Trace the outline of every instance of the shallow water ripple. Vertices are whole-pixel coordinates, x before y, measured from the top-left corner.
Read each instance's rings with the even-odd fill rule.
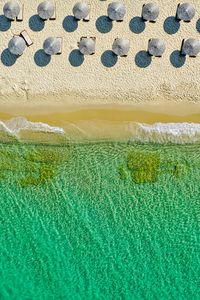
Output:
[[[73,144],[62,147],[13,143],[0,144],[1,173],[0,182],[0,249],[1,253],[0,268],[0,299],[151,299],[198,299],[199,291],[199,240],[200,158],[200,145],[176,145],[136,144],[130,145],[113,142],[99,143]],[[143,174],[136,183],[133,176],[134,171]],[[26,184],[22,183],[21,178],[26,178]],[[150,176],[156,172],[156,177]]]

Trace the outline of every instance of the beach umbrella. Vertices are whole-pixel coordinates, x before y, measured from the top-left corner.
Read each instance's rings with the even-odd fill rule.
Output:
[[[47,55],[55,55],[55,54],[59,53],[59,52],[61,48],[61,44],[60,39],[54,37],[50,37],[46,39],[43,44],[43,48],[44,50]]]
[[[40,18],[44,20],[50,19],[54,14],[55,12],[55,8],[54,4],[50,1],[45,1],[41,3],[38,6],[37,11]]]
[[[20,12],[20,7],[17,1],[13,0],[8,2],[4,5],[3,10],[5,17],[11,20],[15,19],[19,14]]]
[[[74,5],[73,9],[73,13],[75,18],[79,20],[84,19],[89,15],[90,10],[88,4],[84,2],[78,2]]]
[[[90,55],[95,53],[95,41],[91,38],[84,38],[80,40],[79,45],[79,49],[82,54],[86,55]]]
[[[159,6],[157,4],[153,3],[147,3],[149,4],[145,4],[142,9],[142,18],[147,21],[155,21],[157,18],[159,14]]]
[[[121,56],[126,56],[128,54],[130,47],[130,43],[128,39],[122,38],[116,38],[114,41],[113,45],[112,46],[112,50],[116,55]]]
[[[190,38],[184,41],[182,46],[181,53],[183,55],[188,55],[192,57],[196,57],[200,51],[200,41],[196,39]]]
[[[26,45],[25,41],[22,37],[18,36],[14,36],[9,42],[8,47],[9,51],[13,54],[18,56],[22,55],[26,47]]]
[[[195,8],[193,4],[189,3],[185,3],[178,5],[177,9],[177,13],[176,15],[177,19],[185,21],[190,21],[195,15]]]
[[[165,43],[163,40],[157,39],[151,39],[149,40],[148,49],[148,53],[153,56],[158,56],[158,57],[162,56],[162,55],[164,52],[166,48]]]
[[[113,2],[108,5],[107,14],[108,12],[108,17],[112,20],[116,21],[120,21],[123,20],[124,17],[126,13],[126,9],[124,4],[120,2]]]

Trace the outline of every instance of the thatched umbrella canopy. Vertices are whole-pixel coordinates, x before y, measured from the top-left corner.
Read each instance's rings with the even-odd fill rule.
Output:
[[[90,55],[95,53],[95,41],[91,38],[84,38],[80,40],[79,44],[79,48],[80,52],[84,55]]]
[[[153,56],[162,56],[162,55],[164,52],[166,48],[165,43],[163,40],[157,39],[151,39],[149,40],[148,49],[148,53]]]
[[[159,15],[159,6],[155,3],[148,3],[144,5],[142,9],[142,18],[147,21],[155,21]]]
[[[84,19],[89,15],[90,9],[87,3],[83,2],[78,2],[74,5],[73,9],[73,13],[75,18],[79,20]]]
[[[61,43],[59,39],[54,37],[50,37],[46,39],[43,44],[43,48],[46,54],[49,55],[54,55],[58,53],[59,53],[59,52],[61,48]]]
[[[54,4],[50,1],[45,1],[41,3],[38,6],[37,11],[40,18],[44,20],[50,19],[54,14],[55,10],[55,8]]]
[[[13,0],[8,2],[4,5],[3,10],[5,17],[11,20],[15,19],[19,14],[20,12],[20,7],[17,1]]]
[[[113,2],[109,4],[107,10],[108,16],[111,20],[115,21],[119,21],[123,20],[124,17],[126,13],[126,8],[124,4],[120,2]]]
[[[26,45],[25,41],[22,37],[18,36],[14,36],[9,42],[8,47],[9,51],[13,54],[17,56],[18,56],[22,55],[26,47]]]
[[[186,40],[183,43],[182,49],[181,50],[181,54],[183,55],[187,55],[191,56],[196,57],[200,51],[200,41],[196,39],[190,38]]]
[[[176,16],[178,20],[189,21],[195,16],[195,8],[193,4],[191,3],[182,3],[184,4],[180,4],[177,8],[177,12]]]
[[[116,38],[114,41],[113,45],[112,46],[112,51],[118,56],[126,56],[128,54],[130,47],[130,41],[128,39],[122,38]]]

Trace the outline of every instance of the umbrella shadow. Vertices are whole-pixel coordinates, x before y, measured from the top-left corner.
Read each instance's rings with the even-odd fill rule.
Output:
[[[41,67],[45,67],[46,66],[50,63],[51,59],[51,56],[46,54],[43,49],[39,49],[35,54],[34,56],[34,60],[37,66]]]
[[[12,52],[11,54],[8,48],[6,50],[5,48],[1,54],[1,60],[4,66],[10,67],[16,63],[18,57],[17,56],[12,54]]]
[[[170,61],[172,65],[176,68],[180,68],[185,64],[186,60],[186,56],[182,55],[181,54],[180,50],[176,50],[172,52],[170,56]]]
[[[78,21],[73,17],[75,16],[70,15],[68,16],[66,16],[63,21],[63,25],[62,23],[64,29],[66,30],[64,31],[70,32],[74,32],[78,27]]]
[[[11,25],[11,21],[4,16],[5,15],[0,15],[0,31],[4,32],[10,29]]]
[[[82,65],[84,61],[84,55],[77,49],[75,49],[71,51],[69,55],[69,59],[68,57],[70,64],[74,67],[78,67]]]
[[[143,50],[141,51],[140,51],[136,54],[135,59],[135,64],[140,68],[146,68],[151,64],[152,60],[152,56],[150,55],[149,54],[147,51]]]
[[[198,19],[196,23],[196,29],[200,34],[200,19]]]
[[[110,68],[114,66],[117,62],[118,60],[118,56],[113,53],[114,52],[110,50],[106,50],[101,56],[101,61],[104,66]]]
[[[29,26],[31,30],[37,32],[43,30],[45,25],[45,23],[37,14],[32,16],[31,16],[29,20]]]
[[[137,16],[133,18],[132,18],[129,23],[129,27],[132,32],[138,34],[142,33],[145,29],[146,25],[144,20],[141,17]]]
[[[163,27],[165,32],[171,35],[177,33],[180,27],[180,22],[175,18],[177,17],[171,16],[170,16],[165,19]]]
[[[96,26],[97,30],[101,33],[106,33],[110,32],[113,26],[113,24],[112,20],[109,19],[108,16],[100,16],[96,21]]]

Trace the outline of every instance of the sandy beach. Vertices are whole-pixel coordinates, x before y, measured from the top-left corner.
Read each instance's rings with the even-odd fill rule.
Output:
[[[132,106],[128,107],[114,107],[113,105],[109,107],[107,106],[88,107],[72,109],[67,111],[64,109],[61,111],[49,110],[45,112],[44,109],[40,111],[36,110],[34,114],[27,110],[20,114],[19,112],[7,113],[9,112],[0,113],[0,139],[6,141],[15,138],[22,141],[44,142],[61,143],[65,143],[69,141],[100,141],[104,140],[129,141],[132,139],[142,141],[148,141],[165,143],[168,142],[182,143],[200,142],[200,125],[198,124],[200,119],[200,114],[189,109],[187,114],[186,112],[188,108],[183,106],[178,110],[179,105],[163,111],[155,110],[151,107],[147,110],[136,109]]]
[[[200,56],[195,59],[187,57],[185,61],[181,61],[177,52],[181,46],[182,39],[191,37],[199,38],[200,25],[199,27],[200,3],[195,2],[196,12],[195,18],[189,23],[180,22],[180,28],[176,28],[177,24],[173,24],[173,16],[175,16],[178,0],[172,1],[157,0],[160,7],[160,14],[156,23],[141,23],[140,17],[142,5],[142,1],[124,1],[127,11],[124,22],[110,22],[105,18],[109,1],[88,1],[91,7],[90,22],[74,22],[72,15],[72,9],[75,1],[56,0],[56,21],[41,22],[36,15],[39,1],[32,1],[24,0],[24,22],[14,22],[7,24],[1,15],[0,36],[0,111],[13,114],[14,111],[22,115],[42,109],[45,112],[53,110],[63,111],[64,106],[66,112],[73,107],[78,110],[82,107],[93,105],[95,110],[98,105],[120,105],[121,107],[135,105],[141,109],[145,106],[154,111],[161,110],[169,104],[179,103],[183,105],[181,109],[182,111],[191,104],[190,110],[186,109],[185,113],[194,113],[200,111],[200,70],[199,66]],[[18,34],[25,28],[35,44],[26,49],[24,54],[16,60],[8,54],[7,45],[13,34]],[[63,50],[62,54],[47,59],[42,52],[43,41],[50,36],[63,37]],[[147,48],[148,39],[153,37],[160,38],[166,41],[166,50],[162,58],[153,58],[149,62],[144,52]],[[115,59],[111,55],[112,41],[117,37],[125,37],[130,39],[131,47],[128,57]],[[96,53],[83,59],[78,52],[77,44],[81,36],[96,36]],[[7,1],[2,1],[0,10],[4,9],[3,4]]]

